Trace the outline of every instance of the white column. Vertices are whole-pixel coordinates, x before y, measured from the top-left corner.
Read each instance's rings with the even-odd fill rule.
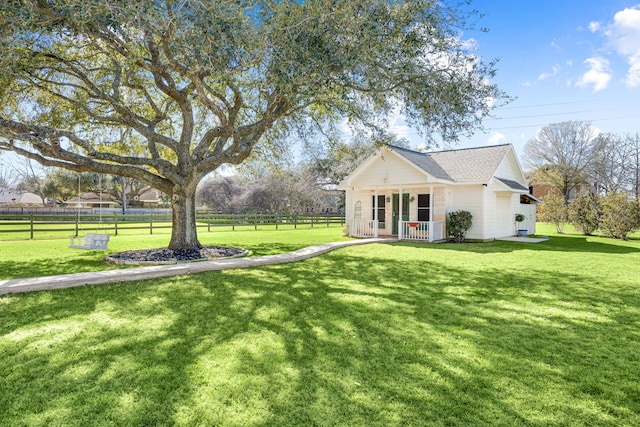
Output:
[[[399,209],[398,230],[398,239],[401,240],[403,239],[403,228],[402,224],[403,214],[402,216],[403,210],[403,199],[402,186],[400,183],[399,190]]]
[[[434,200],[434,196],[433,192],[434,192],[433,184],[430,185],[429,200],[429,226],[428,224],[429,237],[428,235],[429,242],[433,242],[433,233],[434,229],[433,224],[433,220]]]
[[[374,236],[375,238],[379,237],[378,235],[379,229],[378,222],[379,224],[378,199],[378,188],[376,185],[375,189],[374,204]]]

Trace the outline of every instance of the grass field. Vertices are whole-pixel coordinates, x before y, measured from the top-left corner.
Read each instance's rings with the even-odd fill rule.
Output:
[[[640,240],[620,241],[574,234],[556,235],[544,227],[539,231],[552,235],[549,241],[537,244],[502,242],[453,244],[390,243],[350,247],[299,263],[180,277],[0,297],[0,425],[92,425],[351,426],[496,425],[511,426],[588,425],[601,426],[640,425]],[[257,254],[288,250],[312,239],[307,230],[280,239],[277,232],[237,234],[222,242],[244,246],[252,240]],[[62,258],[54,271],[81,266]],[[324,238],[341,238],[340,229],[329,230]],[[24,267],[40,262],[33,253]]]
[[[122,268],[126,267],[107,264],[102,261],[106,255],[126,250],[166,247],[170,239],[170,233],[149,235],[145,234],[112,236],[109,242],[109,251],[90,251],[68,248],[69,239],[47,239],[27,240],[23,239],[3,240],[0,236],[0,280],[5,279],[41,276]],[[256,231],[251,227],[238,228],[237,231],[226,231],[198,232],[199,239],[203,245],[216,245],[239,246],[251,251],[251,256],[268,255],[292,251],[315,244],[347,239],[342,234],[342,227],[338,225],[328,226],[324,225],[312,228],[288,229],[275,230],[275,226],[263,226],[267,230]]]

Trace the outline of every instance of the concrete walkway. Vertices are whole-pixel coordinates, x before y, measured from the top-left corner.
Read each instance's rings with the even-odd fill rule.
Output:
[[[274,255],[253,257],[238,258],[154,266],[62,275],[20,279],[0,280],[0,295],[11,293],[59,289],[71,287],[141,280],[221,270],[294,262],[317,256],[342,247],[365,244],[397,241],[396,239],[378,238],[354,240],[315,245],[292,252]]]

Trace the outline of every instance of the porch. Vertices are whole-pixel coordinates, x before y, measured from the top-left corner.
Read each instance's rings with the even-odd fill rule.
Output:
[[[397,228],[397,234],[398,240],[405,240],[424,241],[431,242],[444,240],[444,234],[445,226],[444,221],[407,221],[399,220]],[[367,238],[376,238],[380,237],[380,221],[376,220],[357,220],[355,219],[349,222],[349,233],[352,237]]]

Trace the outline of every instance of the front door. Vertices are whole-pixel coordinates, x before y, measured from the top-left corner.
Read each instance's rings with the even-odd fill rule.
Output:
[[[398,222],[400,218],[399,215],[399,193],[394,193],[392,200],[392,234],[397,235],[398,233]],[[409,193],[403,193],[402,206],[402,221],[409,221]]]

